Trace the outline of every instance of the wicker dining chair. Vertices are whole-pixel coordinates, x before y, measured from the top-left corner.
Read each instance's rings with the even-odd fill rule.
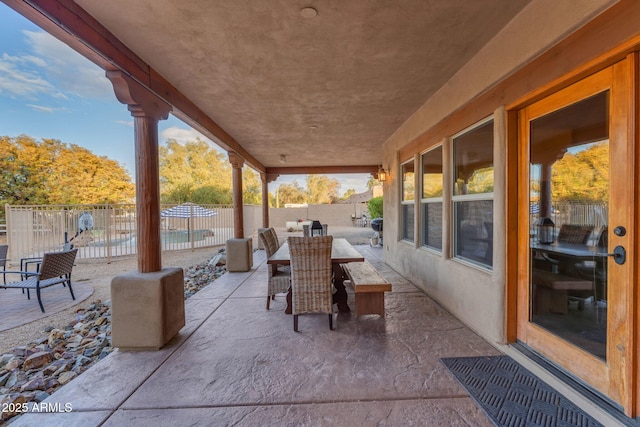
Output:
[[[268,265],[268,287],[266,309],[270,310],[270,301],[275,298],[275,294],[288,292],[291,280],[290,269],[288,266],[281,266],[274,264]],[[276,252],[279,247],[277,235],[272,227],[259,232],[259,237],[265,249],[267,257],[271,256]]]
[[[575,269],[579,277],[593,281],[593,304],[597,305],[598,301],[607,301],[607,277],[608,257],[599,257],[592,261],[582,261],[575,264]],[[602,226],[597,242],[597,247],[600,252],[606,253],[608,248],[608,226]],[[578,293],[577,297],[584,297],[584,294]],[[576,296],[569,293],[569,298]],[[587,297],[592,295],[586,295]]]
[[[45,312],[41,296],[41,289],[58,284],[67,285],[74,301],[75,298],[71,284],[71,274],[78,249],[73,249],[68,251],[45,253],[38,272],[7,271],[6,274],[19,274],[23,280],[11,282],[0,285],[0,288],[11,288],[26,289],[28,299],[30,299],[30,290],[35,290],[40,308],[43,313]]]
[[[333,236],[322,236],[318,237],[288,237],[291,266],[292,309],[294,324],[294,331],[298,331],[298,315],[305,313],[327,313],[329,317],[329,327],[333,330],[333,308],[331,251]]]
[[[559,243],[581,245],[586,245],[593,231],[594,227],[595,226],[589,225],[563,224],[560,229],[556,240]],[[573,266],[562,262],[563,261],[543,252],[542,256],[550,265],[552,271],[571,274],[574,272]]]
[[[590,236],[593,231],[594,227],[593,225],[583,225],[567,224],[563,224],[560,229],[557,239],[557,241],[562,243],[577,244],[587,244]]]

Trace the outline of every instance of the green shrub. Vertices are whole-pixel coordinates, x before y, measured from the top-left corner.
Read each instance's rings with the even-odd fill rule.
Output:
[[[379,218],[383,218],[383,197],[381,196],[379,197],[375,197],[370,200],[368,204],[368,209],[370,219]]]

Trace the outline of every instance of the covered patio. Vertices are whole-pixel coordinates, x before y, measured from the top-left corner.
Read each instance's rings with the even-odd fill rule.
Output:
[[[55,402],[73,404],[73,413],[54,415],[64,421],[112,425],[191,419],[207,426],[217,416],[223,423],[269,424],[292,418],[292,424],[456,424],[481,425],[488,422],[439,362],[440,357],[507,353],[607,425],[638,423],[640,403],[640,344],[637,249],[640,245],[638,201],[638,85],[640,49],[640,3],[632,0],[593,0],[581,2],[523,0],[363,2],[190,2],[55,0],[1,0],[105,69],[118,99],[131,111],[135,125],[138,250],[138,271],[127,276],[114,297],[149,315],[151,326],[169,325],[156,340],[139,347],[161,349],[156,352],[119,353],[52,397]],[[159,230],[158,121],[175,115],[226,149],[233,169],[234,238],[243,239],[255,230],[245,230],[242,200],[242,169],[247,166],[259,171],[262,182],[262,226],[270,227],[268,184],[284,174],[370,173],[385,178],[384,249],[366,254],[393,284],[385,319],[338,318],[336,332],[303,316],[300,335],[291,332],[291,320],[278,311],[265,311],[261,304],[265,289],[264,259],[256,259],[250,272],[229,274],[215,287],[184,306],[181,295],[164,290],[165,279],[175,289],[182,287],[181,271],[162,264]],[[607,181],[613,225],[621,227],[611,242],[630,252],[625,265],[612,268],[606,359],[594,357],[531,322],[530,296],[536,284],[529,281],[530,204],[528,120],[590,97],[594,87],[611,101],[606,115],[616,168]],[[148,305],[129,296],[144,286],[154,287],[157,305]],[[472,238],[486,250],[481,255],[462,250]],[[471,166],[479,182],[467,192],[466,166]],[[114,315],[114,340],[117,321],[125,330],[136,322]],[[138,329],[137,337],[118,347],[130,347],[148,334]],[[20,423],[37,422],[39,414],[28,414]],[[437,185],[429,193],[429,174]]]
[[[336,330],[330,332],[324,315],[304,315],[300,317],[300,333],[292,331],[292,316],[284,314],[285,297],[277,296],[270,311],[264,309],[266,266],[264,251],[256,251],[253,271],[245,273],[228,273],[186,301],[187,324],[165,348],[155,352],[115,352],[48,398],[48,404],[72,405],[71,413],[22,414],[12,425],[107,426],[138,425],[378,425],[397,425],[488,426],[492,424],[440,361],[441,357],[496,355],[500,353],[414,286],[383,263],[381,248],[355,246],[393,285],[393,291],[387,295],[385,319],[375,315],[356,317],[350,314],[337,314]]]
[[[186,325],[170,343],[159,351],[122,352],[117,350],[47,399],[48,412],[24,414],[12,421],[12,426],[84,426],[265,425],[372,425],[489,426],[494,425],[441,361],[441,358],[491,356],[507,353],[517,360],[523,357],[505,348],[499,349],[485,341],[421,291],[412,283],[387,266],[382,259],[383,249],[358,244],[355,248],[392,284],[392,291],[386,294],[386,316],[336,314],[335,330],[330,331],[324,315],[305,314],[300,317],[300,333],[292,332],[292,316],[284,314],[285,295],[278,295],[267,312],[264,307],[264,282],[267,265],[264,251],[254,252],[254,267],[250,272],[227,273],[186,301]],[[574,403],[605,425],[618,425],[616,421],[583,397],[573,394]],[[534,367],[530,371],[559,387],[544,371]],[[349,304],[353,308],[353,293],[349,291]]]

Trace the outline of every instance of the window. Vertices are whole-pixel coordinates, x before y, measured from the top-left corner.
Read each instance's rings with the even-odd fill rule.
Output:
[[[443,223],[442,218],[443,207],[442,203],[443,187],[443,160],[442,162],[443,154],[442,145],[422,154],[422,197],[421,201],[422,205],[422,245],[442,252]]]
[[[488,120],[480,125],[453,138],[453,222],[454,228],[453,245],[454,257],[487,267],[492,268],[493,248],[493,195],[494,175],[493,152],[493,120]]]
[[[415,208],[414,204],[415,196],[415,182],[414,178],[415,168],[413,160],[402,165],[402,199],[401,203],[402,213],[402,239],[412,242],[414,241],[414,236]]]

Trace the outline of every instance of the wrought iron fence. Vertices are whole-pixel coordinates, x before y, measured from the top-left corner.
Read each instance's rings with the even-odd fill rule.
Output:
[[[81,259],[122,257],[135,254],[137,250],[136,233],[136,213],[135,204],[107,204],[103,205],[63,205],[5,206],[7,237],[11,260],[42,255],[46,252],[60,250],[67,241],[79,249],[77,257]],[[215,216],[161,217],[161,234],[162,250],[180,250],[223,245],[228,239],[233,238],[233,208],[229,205],[199,205],[203,208],[215,212]],[[176,205],[161,205],[162,210],[168,209]]]

